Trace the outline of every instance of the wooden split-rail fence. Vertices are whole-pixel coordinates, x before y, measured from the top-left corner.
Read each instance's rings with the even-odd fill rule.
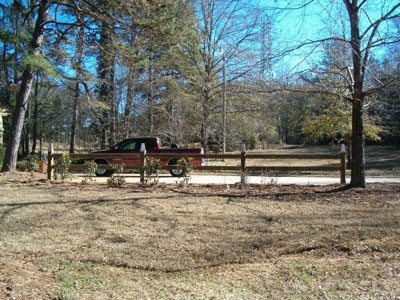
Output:
[[[242,146],[242,153],[234,154],[213,154],[209,153],[205,154],[158,154],[148,153],[144,150],[138,154],[103,153],[83,154],[69,154],[70,160],[88,160],[114,158],[135,158],[140,160],[140,165],[125,165],[123,170],[130,171],[140,171],[140,181],[144,183],[144,169],[146,157],[151,157],[157,159],[177,160],[182,158],[187,159],[193,158],[212,159],[240,159],[240,166],[193,166],[193,170],[206,171],[235,171],[240,173],[242,183],[246,182],[246,175],[256,172],[263,172],[265,175],[272,171],[336,171],[340,172],[340,184],[346,184],[346,151],[342,145],[340,153],[334,154],[259,154],[246,152],[245,146]],[[269,159],[286,160],[290,159],[303,160],[338,160],[338,163],[333,165],[307,166],[247,166],[248,160],[258,160],[260,159]],[[48,154],[48,169],[47,178],[51,179],[57,159],[64,155],[59,153],[53,153],[52,145],[50,144]],[[86,167],[82,164],[72,164],[68,167],[70,171],[83,171]],[[160,168],[164,170],[170,170],[177,169],[177,165],[167,165]],[[108,165],[98,164],[98,169],[112,169],[114,166]]]

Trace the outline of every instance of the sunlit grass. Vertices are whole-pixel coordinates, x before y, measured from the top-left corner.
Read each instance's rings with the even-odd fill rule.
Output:
[[[4,298],[15,277],[40,278],[41,291],[47,291],[60,299],[321,299],[358,299],[383,297],[389,299],[400,294],[399,280],[400,268],[400,185],[371,185],[366,189],[339,190],[337,186],[311,187],[279,186],[273,185],[243,187],[237,186],[192,187],[184,188],[164,185],[154,188],[143,188],[133,184],[120,189],[110,189],[98,184],[83,187],[78,184],[53,184],[28,182],[21,184],[14,182],[0,186],[0,299]],[[17,290],[13,287],[10,295],[18,299],[41,299],[39,292],[25,285]]]

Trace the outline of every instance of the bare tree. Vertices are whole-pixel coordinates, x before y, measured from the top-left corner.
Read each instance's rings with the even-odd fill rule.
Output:
[[[302,9],[307,10],[312,4],[314,9],[319,5],[326,17],[328,36],[320,36],[316,39],[305,38],[295,46],[285,50],[281,55],[287,54],[306,49],[307,58],[312,56],[318,48],[330,42],[336,42],[349,49],[351,54],[350,65],[324,71],[319,68],[308,70],[316,76],[318,84],[314,84],[312,88],[300,90],[288,87],[276,88],[277,91],[283,89],[295,92],[318,93],[333,95],[350,102],[352,106],[352,163],[351,186],[358,187],[365,187],[365,138],[364,117],[367,100],[373,95],[385,88],[400,83],[400,77],[391,77],[384,81],[377,78],[375,71],[370,61],[376,49],[400,42],[399,33],[391,29],[391,21],[400,18],[400,3],[396,1],[386,1],[381,3],[371,0],[346,0],[331,2],[310,0],[297,7],[284,7],[278,8],[285,11]],[[330,85],[322,80],[327,73],[341,78],[342,84]],[[323,35],[323,31],[317,34]],[[300,79],[304,75],[302,71]],[[336,10],[336,15],[332,12]],[[341,15],[345,11],[345,16]]]
[[[389,80],[388,82],[381,82],[375,78],[373,73],[368,68],[368,64],[371,52],[373,48],[389,43],[400,42],[400,36],[393,36],[389,33],[383,32],[379,30],[383,23],[389,20],[400,17],[400,3],[398,2],[391,7],[387,7],[380,17],[373,21],[368,14],[362,14],[371,21],[368,27],[362,31],[360,21],[363,10],[363,6],[369,1],[347,0],[343,0],[348,13],[351,31],[351,38],[350,43],[352,51],[352,83],[351,92],[353,112],[352,117],[352,164],[351,185],[358,187],[366,187],[365,174],[365,138],[363,118],[365,101],[368,97],[398,80],[398,78]],[[365,83],[368,72],[375,82],[374,86],[366,88]]]
[[[242,77],[256,66],[254,61],[250,59],[250,54],[255,50],[253,46],[257,32],[258,16],[258,12],[252,8],[248,1],[232,0],[227,1],[219,0],[197,0],[198,15],[200,16],[199,33],[197,43],[188,47],[187,56],[188,59],[194,67],[190,70],[190,74],[185,74],[190,81],[192,88],[199,96],[199,117],[201,125],[201,138],[203,146],[207,149],[210,134],[216,135],[220,135],[219,130],[212,125],[209,117],[217,112],[222,111],[221,99],[222,95],[221,89],[223,88],[222,71],[226,67],[226,83],[228,83]]]

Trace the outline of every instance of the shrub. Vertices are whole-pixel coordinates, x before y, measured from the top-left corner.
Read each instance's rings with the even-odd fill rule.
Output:
[[[54,174],[54,179],[58,180],[58,175],[60,175],[61,180],[64,180],[71,177],[71,176],[69,172],[69,167],[71,163],[70,157],[69,154],[63,154],[60,158],[56,159],[55,165],[54,167],[55,171]]]
[[[94,161],[85,161],[84,164],[85,168],[84,171],[85,177],[82,181],[81,183],[84,185],[86,185],[95,180],[93,177],[94,177],[98,166],[96,162]]]
[[[37,155],[30,154],[26,156],[25,161],[25,169],[31,173],[32,176],[34,172],[38,170],[39,166],[38,163],[38,159]]]
[[[107,181],[107,185],[110,187],[120,187],[126,183],[126,179],[120,176],[116,176],[122,174],[124,170],[124,164],[119,164],[117,165],[112,165],[114,172],[111,176]]]
[[[26,165],[24,161],[17,161],[16,166],[16,170],[21,171],[26,171]]]
[[[180,177],[177,181],[178,184],[185,186],[188,184],[191,178],[191,172],[193,171],[193,167],[191,163],[192,159],[190,157],[187,161],[183,158],[182,158],[177,161],[177,170],[181,171],[182,172]]]
[[[145,182],[145,184],[153,186],[157,185],[159,182],[159,173],[158,173],[161,168],[160,161],[159,159],[154,159],[151,157],[147,157],[146,160],[144,168]]]

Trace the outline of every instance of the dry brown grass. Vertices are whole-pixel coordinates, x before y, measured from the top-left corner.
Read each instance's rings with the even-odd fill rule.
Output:
[[[344,189],[337,186],[308,187],[268,185],[247,187],[235,186],[191,186],[183,189],[172,185],[163,185],[153,189],[133,185],[118,189],[108,189],[104,185],[54,184],[37,181],[15,179],[0,186],[0,299],[51,299],[50,294],[57,299],[361,299],[398,299],[400,292],[400,184],[371,185],[366,189]],[[27,282],[37,282],[42,289],[23,283],[23,277]]]

